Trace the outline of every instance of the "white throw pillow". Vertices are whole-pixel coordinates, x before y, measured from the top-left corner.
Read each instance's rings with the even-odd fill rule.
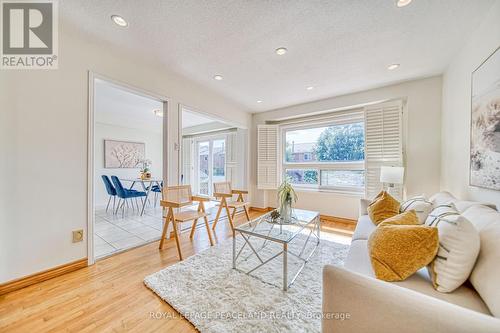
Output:
[[[425,224],[429,226],[434,226],[438,222],[440,218],[450,215],[455,215],[459,214],[458,210],[457,209],[453,203],[448,203],[446,204],[434,205],[432,210],[427,217],[425,221]]]
[[[409,199],[400,204],[400,214],[410,210],[415,210],[420,223],[423,224],[426,220],[433,208],[433,204],[429,201],[423,196],[418,196]]]
[[[480,250],[480,241],[479,234],[471,222],[459,214],[453,204],[443,206],[439,206],[430,213],[425,224],[434,227],[438,228],[439,244],[439,249],[435,258],[428,267],[429,273],[431,276],[434,288],[441,292],[451,292],[462,285],[470,276]]]

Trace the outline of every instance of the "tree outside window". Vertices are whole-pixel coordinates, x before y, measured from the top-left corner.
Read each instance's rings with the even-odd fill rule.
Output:
[[[364,171],[361,165],[355,163],[364,161],[365,156],[364,151],[364,125],[361,121],[356,123],[290,130],[285,133],[285,174],[290,177],[293,184],[301,185],[331,187],[364,188]],[[345,163],[354,162],[352,170],[345,170]]]

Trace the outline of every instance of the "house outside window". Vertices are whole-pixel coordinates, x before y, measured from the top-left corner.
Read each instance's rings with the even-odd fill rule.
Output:
[[[283,157],[282,168],[284,177],[288,177],[296,187],[330,190],[345,192],[363,192],[365,187],[364,154],[365,149],[364,132],[364,122],[359,119],[353,119],[353,122],[342,123],[328,122],[317,124],[307,124],[299,126],[287,126],[283,128],[283,143],[282,147]]]

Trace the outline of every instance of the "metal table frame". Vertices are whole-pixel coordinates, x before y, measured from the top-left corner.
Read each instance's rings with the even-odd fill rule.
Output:
[[[258,233],[254,231],[261,222],[255,223],[255,220],[250,222],[255,224],[251,230],[246,230],[236,227],[233,234],[233,260],[232,265],[234,269],[249,275],[253,272],[281,255],[283,258],[283,290],[287,291],[295,281],[298,276],[316,250],[320,242],[320,220],[319,213],[316,213],[316,216],[309,221],[300,221],[304,223],[298,226],[300,229],[288,240],[282,240],[269,236],[274,228],[280,228],[280,235],[282,231],[283,225],[268,223],[272,226],[267,230],[267,234]],[[243,249],[248,245],[253,252],[244,259],[245,260],[255,255],[260,262],[259,264],[247,271],[237,268],[237,259],[241,256]],[[270,241],[282,244],[283,250],[264,260],[259,256],[259,252],[266,247],[268,241]],[[309,227],[310,231],[299,253],[298,254],[288,249],[288,244],[295,240],[297,235]],[[289,254],[301,260],[302,264],[288,284],[288,256]],[[264,239],[264,243],[257,250],[250,241],[251,237],[255,237]],[[241,235],[245,242],[236,254],[236,235],[237,231]],[[313,235],[316,241],[314,248],[307,254],[303,254],[311,238]],[[258,218],[261,219],[265,218],[265,216]]]
[[[141,183],[143,189],[146,194],[144,200],[141,198],[142,207],[140,212],[140,216],[143,216],[145,209],[146,204],[149,199],[149,195],[154,184],[159,186],[160,188],[161,179],[139,179],[141,178],[133,179],[124,178],[119,180],[131,182],[129,189],[133,189],[136,183]],[[149,186],[146,186],[145,183],[149,183]]]

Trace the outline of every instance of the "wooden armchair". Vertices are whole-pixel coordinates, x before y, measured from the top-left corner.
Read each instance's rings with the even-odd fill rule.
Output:
[[[248,191],[244,190],[236,190],[231,188],[231,182],[225,181],[227,182],[218,182],[213,184],[214,188],[214,195],[216,199],[220,199],[220,204],[212,227],[215,231],[215,228],[219,219],[222,209],[225,209],[231,227],[234,232],[234,226],[233,221],[238,209],[242,207],[248,221],[250,221],[247,205],[248,206],[250,202],[246,202],[243,197],[243,194],[248,194]],[[238,195],[236,201],[232,201],[233,195]],[[233,209],[232,214],[230,213],[230,209]]]
[[[179,222],[193,221],[190,234],[190,238],[193,238],[198,220],[203,217],[211,246],[213,246],[213,242],[204,205],[204,201],[209,201],[209,198],[194,196],[192,194],[190,185],[179,186],[163,187],[163,198],[160,203],[162,207],[168,209],[166,216],[164,216],[165,221],[159,246],[159,249],[162,249],[169,223],[172,221],[175,240],[180,260],[183,260],[179,239],[177,224]],[[192,205],[194,201],[200,202],[199,203],[197,211],[181,211],[175,212],[174,209]]]

